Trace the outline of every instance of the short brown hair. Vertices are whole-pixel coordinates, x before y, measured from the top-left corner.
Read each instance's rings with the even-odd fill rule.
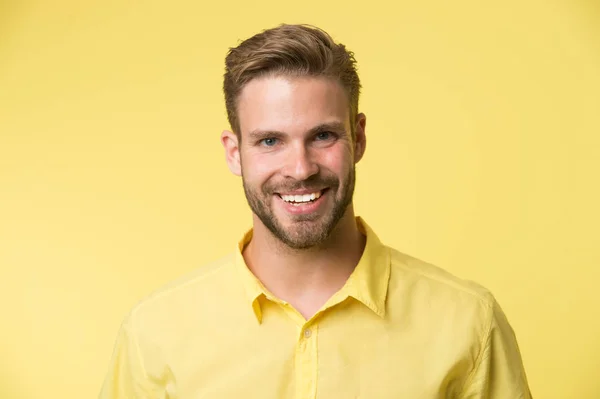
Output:
[[[336,44],[330,35],[321,29],[308,25],[293,25],[283,24],[277,27],[263,31],[244,41],[234,48],[230,48],[225,60],[226,68],[223,87],[228,119],[233,131],[241,139],[240,124],[237,113],[237,100],[242,89],[252,79],[268,75],[277,75],[327,77],[335,78],[344,88],[349,98],[352,135],[354,137],[354,121],[358,111],[358,102],[361,85],[356,69],[356,61],[352,52],[348,51],[343,44]]]

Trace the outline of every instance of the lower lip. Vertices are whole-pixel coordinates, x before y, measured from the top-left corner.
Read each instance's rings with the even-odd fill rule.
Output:
[[[320,206],[324,203],[324,198],[327,194],[329,190],[325,190],[318,199],[316,199],[313,201],[297,205],[284,201],[279,195],[275,195],[276,199],[281,203],[283,207],[288,213],[296,215],[309,214],[314,212],[318,210]]]

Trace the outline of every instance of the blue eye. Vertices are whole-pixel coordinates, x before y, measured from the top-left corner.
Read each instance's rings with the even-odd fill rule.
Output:
[[[266,138],[261,140],[260,139],[260,144],[265,145],[263,146],[271,147],[278,143],[276,138]]]
[[[332,135],[330,132],[320,132],[316,135],[316,139],[322,141],[330,139]]]

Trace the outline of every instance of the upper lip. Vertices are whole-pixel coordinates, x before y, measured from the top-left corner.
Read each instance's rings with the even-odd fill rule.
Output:
[[[325,190],[325,188],[321,189],[306,189],[291,191],[281,192],[277,192],[278,195],[301,195],[317,193],[321,192]]]

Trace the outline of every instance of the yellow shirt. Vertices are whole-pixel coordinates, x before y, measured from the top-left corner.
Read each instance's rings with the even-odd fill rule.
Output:
[[[227,399],[304,399],[477,398],[508,399],[531,398],[515,335],[493,296],[479,285],[461,280],[438,268],[384,246],[361,218],[356,221],[368,238],[363,256],[345,285],[309,320],[305,320],[296,310],[267,291],[245,265],[241,252],[253,232],[248,232],[234,254],[206,266],[158,291],[135,306],[122,324],[108,373],[100,395],[101,399],[207,398]]]

